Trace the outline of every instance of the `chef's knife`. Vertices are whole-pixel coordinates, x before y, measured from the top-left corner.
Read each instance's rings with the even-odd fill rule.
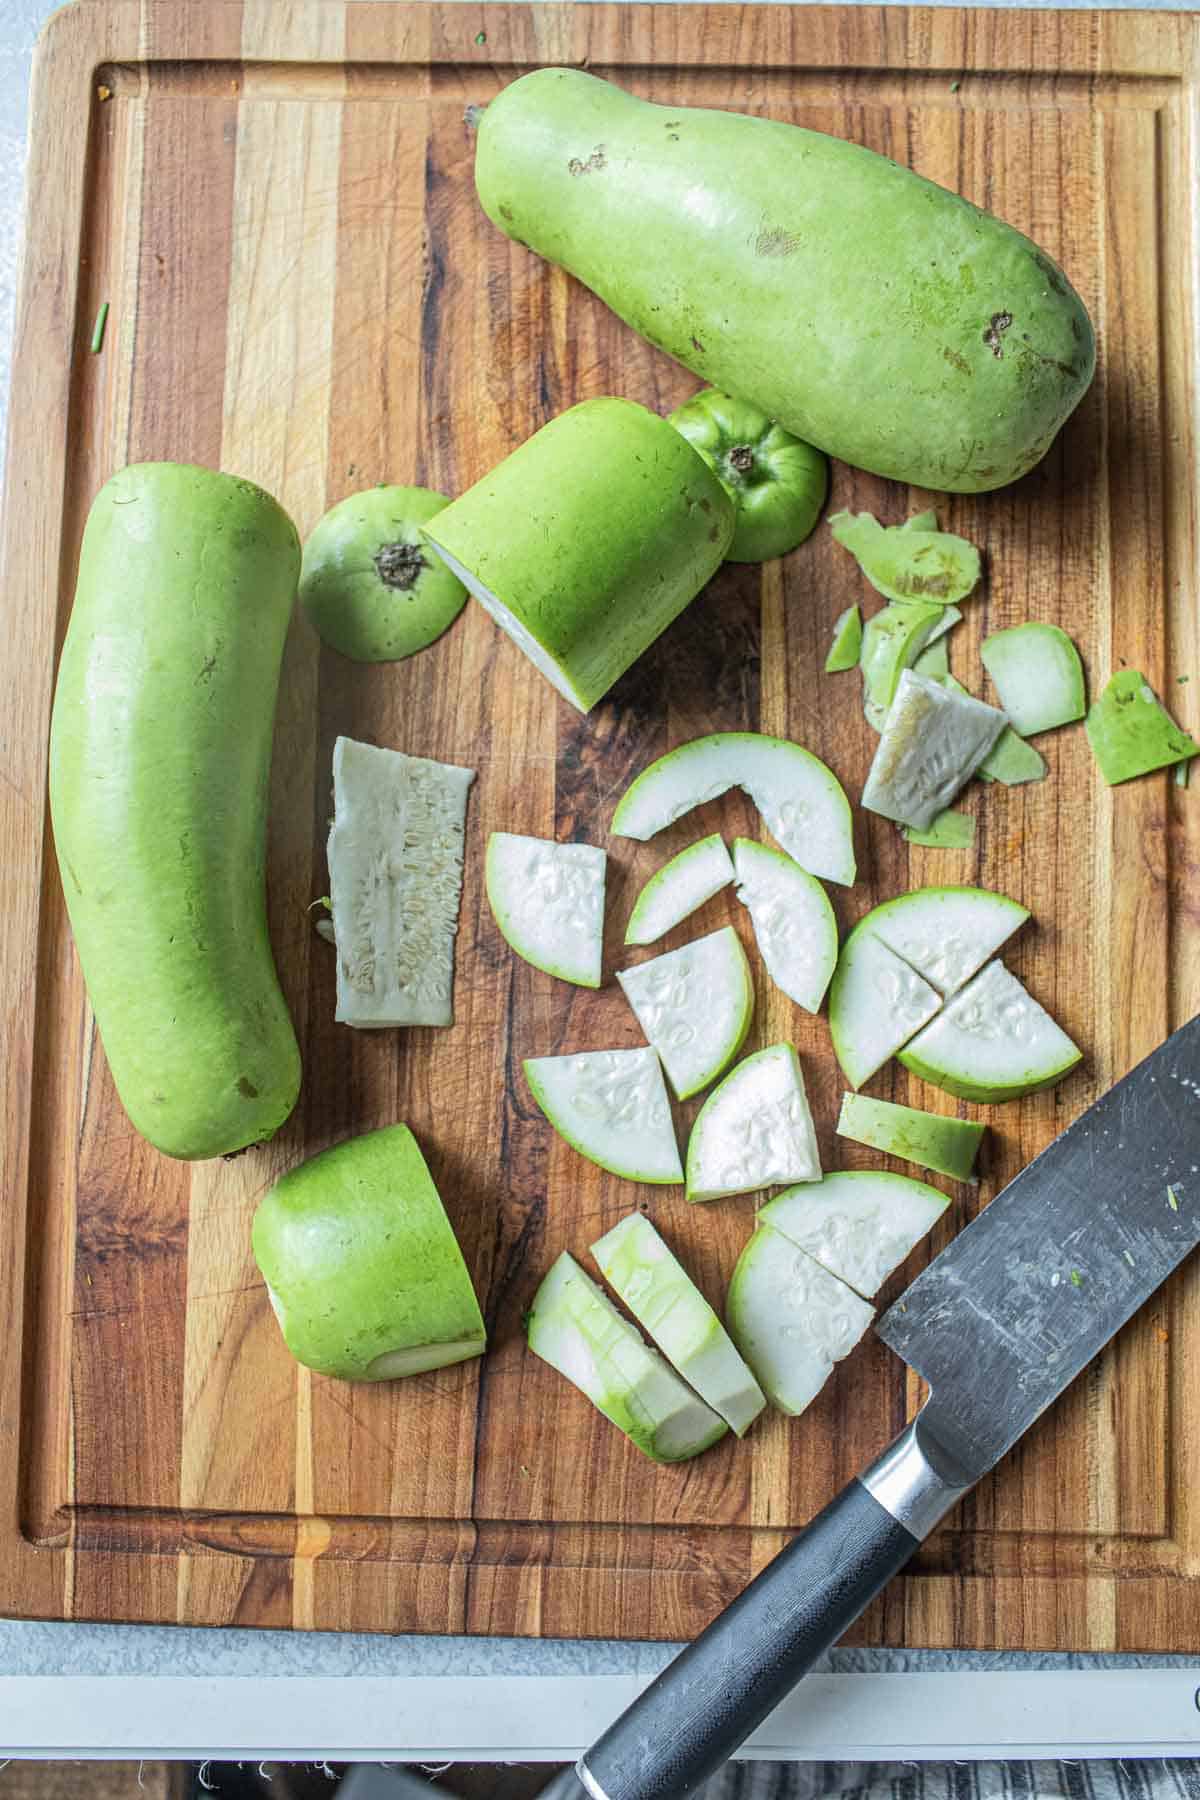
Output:
[[[956,1502],[994,1466],[1200,1241],[1200,1021],[1188,1023],[1078,1119],[995,1198],[915,1280],[876,1326],[880,1337],[929,1383],[930,1395],[914,1421],[863,1475],[853,1480],[700,1636],[678,1656],[580,1760],[576,1773],[593,1800],[682,1800],[731,1755],[873,1599]]]

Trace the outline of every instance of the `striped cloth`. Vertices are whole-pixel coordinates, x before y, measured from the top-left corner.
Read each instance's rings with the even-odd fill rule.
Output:
[[[1019,1761],[959,1763],[731,1763],[699,1791],[696,1800],[1200,1800],[1200,1759],[1128,1760],[1117,1761]]]

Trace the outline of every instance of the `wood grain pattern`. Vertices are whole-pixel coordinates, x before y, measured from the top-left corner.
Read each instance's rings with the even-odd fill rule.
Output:
[[[1026,617],[1057,618],[1080,640],[1093,684],[1122,662],[1140,667],[1194,730],[1199,723],[1196,388],[1197,19],[1187,15],[779,7],[415,6],[331,0],[117,0],[55,16],[37,56],[27,253],[19,312],[3,559],[9,626],[0,674],[0,820],[9,874],[0,966],[5,1032],[0,1305],[11,1326],[0,1381],[0,1609],[5,1615],[674,1639],[693,1634],[915,1408],[917,1384],[879,1343],[865,1342],[800,1422],[774,1418],[682,1469],[651,1466],[521,1346],[520,1316],[548,1262],[644,1203],[715,1301],[751,1224],[749,1197],[691,1210],[678,1194],[622,1184],[570,1153],[533,1108],[518,1071],[521,1056],[639,1040],[615,983],[586,995],[515,961],[492,925],[481,883],[481,850],[492,828],[604,842],[614,796],[646,760],[703,729],[763,728],[805,741],[858,792],[872,751],[854,679],[818,677],[832,620],[861,587],[827,533],[764,569],[729,566],[585,722],[567,708],[475,606],[437,646],[402,666],[364,669],[323,651],[298,618],[285,657],[271,811],[270,925],[307,1068],[300,1107],[272,1144],[228,1164],[174,1165],[136,1139],[117,1105],[70,944],[46,822],[45,748],[53,675],[89,499],[124,461],[163,456],[223,465],[271,487],[307,533],[326,505],[382,479],[460,491],[561,407],[609,391],[667,410],[696,385],[570,280],[494,232],[473,200],[471,108],[538,62],[583,62],[647,97],[771,114],[860,140],[997,210],[1061,259],[1098,322],[1096,385],[1041,468],[1005,493],[938,502],[948,525],[986,546],[987,582],[953,641],[956,668],[970,680],[981,635]],[[1188,1651],[1200,1625],[1199,1267],[1173,1282],[936,1537],[858,1630],[889,1644]],[[1021,897],[1036,915],[1011,964],[1089,1051],[1082,1074],[1015,1107],[971,1110],[891,1069],[871,1089],[939,1111],[986,1112],[994,1129],[984,1185],[960,1193],[921,1261],[1103,1088],[1200,1006],[1200,800],[1161,777],[1103,790],[1079,730],[1048,741],[1049,781],[975,796],[978,840],[969,856],[908,849],[882,820],[859,819],[860,884],[833,897],[844,927],[881,898],[923,881],[974,880]],[[279,1171],[330,1142],[401,1117],[418,1132],[484,1298],[493,1347],[483,1362],[380,1388],[350,1387],[299,1371],[284,1351],[248,1249],[253,1206]],[[333,1027],[333,967],[304,910],[323,887],[331,744],[339,731],[474,767],[453,1030],[361,1035]],[[796,1013],[757,968],[756,1045],[790,1035],[803,1059],[828,1167],[868,1161],[832,1135],[841,1085],[824,1022]],[[624,916],[645,876],[699,831],[755,832],[747,803],[731,797],[643,845],[612,842],[606,969],[620,966]],[[930,497],[837,467],[832,502],[900,518]],[[667,941],[746,919],[726,893]],[[112,303],[103,354],[86,351],[100,300]]]

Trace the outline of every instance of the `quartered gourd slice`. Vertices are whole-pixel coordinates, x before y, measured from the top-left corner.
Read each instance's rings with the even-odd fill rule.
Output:
[[[334,820],[328,839],[331,908],[337,957],[337,1021],[357,1027],[420,1025],[446,1026],[452,1023],[453,958],[461,891],[466,803],[474,771],[338,737],[333,754]]]
[[[715,1313],[648,1218],[635,1211],[590,1247],[598,1266],[616,1294],[687,1383],[741,1436],[766,1405],[763,1393]]]
[[[976,1156],[986,1128],[983,1124],[934,1114],[860,1094],[845,1093],[836,1129],[839,1135],[964,1182],[972,1178]]]
[[[656,1051],[648,1049],[611,1050],[529,1059],[522,1065],[535,1101],[559,1135],[578,1152],[611,1173],[627,1179],[662,1185],[681,1183],[683,1176],[667,1093]]]
[[[738,883],[737,897],[750,914],[757,945],[772,981],[793,1001],[811,1013],[818,1012],[838,959],[837,921],[822,884],[781,853],[743,838],[734,843],[733,859]]]
[[[487,897],[498,928],[515,952],[531,965],[561,979],[592,989],[601,985],[606,855],[602,849],[585,844],[556,842],[497,831],[489,837],[485,872]]]
[[[968,781],[1007,725],[1005,713],[906,669],[902,673],[863,792],[863,806],[898,823],[925,830]]]
[[[866,1299],[871,1299],[951,1203],[948,1197],[923,1182],[894,1173],[876,1170],[839,1172],[826,1175],[820,1183],[795,1187],[775,1197],[758,1213],[758,1222],[779,1232]]]
[[[858,928],[883,942],[944,996],[957,991],[1031,917],[1027,908],[1003,894],[970,886],[938,886],[918,889],[885,902],[866,915]]]
[[[853,930],[844,945],[831,984],[829,1007],[831,1037],[836,1056],[851,1086],[860,1087],[937,1013],[941,997],[920,974],[869,929],[870,915]]]
[[[694,912],[734,879],[734,867],[720,834],[713,834],[686,847],[659,869],[640,890],[631,913],[625,936],[626,945],[640,946],[654,942]]]
[[[951,999],[941,1014],[899,1053],[902,1064],[922,1079],[959,1098],[988,1103],[1018,1098],[1059,1082],[1082,1060],[1081,1050],[1011,973],[999,961],[990,963]]]
[[[675,1374],[663,1357],[651,1348],[571,1256],[564,1251],[546,1274],[532,1302],[527,1329],[528,1347],[570,1381],[650,1459],[665,1463],[680,1461],[702,1452],[728,1432],[727,1424]]]
[[[788,1238],[767,1224],[759,1224],[736,1264],[727,1295],[726,1316],[732,1338],[772,1404],[787,1415],[799,1415],[815,1400],[837,1363],[857,1345],[874,1319],[873,1307]]]
[[[783,1042],[754,1053],[736,1067],[706,1101],[693,1125],[687,1151],[687,1196],[690,1201],[704,1201],[784,1183],[820,1180],[821,1172],[817,1143],[799,1061],[792,1046]]]
[[[690,741],[655,761],[635,779],[617,806],[612,823],[613,834],[645,841],[694,808],[738,786],[749,795],[777,843],[812,875],[844,885],[852,885],[856,875],[850,806],[839,781],[824,763],[796,743],[755,733],[720,733]]]
[[[750,1026],[754,1001],[752,976],[741,941],[729,926],[616,975],[647,1039],[661,1057],[670,1085],[679,1099],[686,1099],[714,1081],[738,1053]]]

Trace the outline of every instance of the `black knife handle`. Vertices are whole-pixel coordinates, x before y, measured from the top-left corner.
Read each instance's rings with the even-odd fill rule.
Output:
[[[723,1613],[658,1676],[579,1761],[578,1774],[593,1800],[684,1800],[742,1744],[914,1553],[920,1542],[856,1478],[775,1558]]]

